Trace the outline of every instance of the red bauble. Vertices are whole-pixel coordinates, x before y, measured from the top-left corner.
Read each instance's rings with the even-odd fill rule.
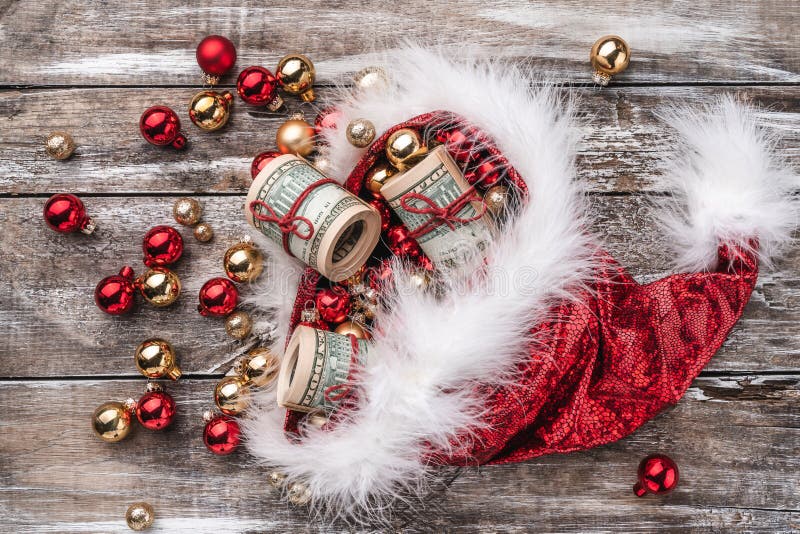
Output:
[[[181,149],[185,147],[187,141],[184,135],[180,133],[181,126],[180,121],[176,113],[170,108],[163,106],[154,106],[147,109],[142,115],[139,123],[140,131],[145,140],[154,145],[161,146],[170,145],[177,149]]]
[[[70,233],[78,231],[88,234],[93,232],[95,225],[91,218],[87,216],[84,204],[79,198],[71,194],[62,193],[51,196],[44,205],[43,213],[46,224],[52,229],[61,233]]]
[[[121,315],[131,310],[134,304],[135,285],[134,278],[134,272],[131,267],[125,266],[120,271],[118,275],[109,276],[101,280],[97,285],[95,289],[94,296],[95,302],[99,309],[106,313],[113,315]]]
[[[483,162],[467,170],[464,175],[465,179],[472,185],[477,185],[483,188],[488,188],[497,183],[503,175],[496,161],[491,161],[488,157],[483,159]]]
[[[209,280],[203,285],[199,293],[199,300],[198,311],[205,316],[218,316],[223,317],[228,315],[233,312],[236,307],[238,300],[238,291],[235,285],[231,281],[226,278],[217,277]]]
[[[207,448],[213,453],[217,455],[227,455],[233,453],[240,443],[240,428],[238,423],[233,419],[229,417],[220,415],[212,418],[205,426],[203,436],[204,442]]]
[[[328,323],[338,324],[346,320],[351,310],[351,305],[350,296],[345,288],[338,286],[320,290],[316,295],[315,302],[321,318]]]
[[[387,204],[383,201],[378,199],[370,200],[369,204],[376,209],[379,213],[381,217],[381,231],[385,231],[389,229],[390,221],[391,217],[391,213]]]
[[[171,395],[163,391],[149,391],[142,396],[137,403],[136,408],[136,415],[140,423],[146,428],[152,430],[160,430],[165,428],[171,424],[174,418],[176,410],[175,402]]]
[[[400,256],[404,256],[413,259],[417,259],[422,255],[422,251],[416,240],[409,236],[409,232],[405,226],[400,225],[389,228],[386,232],[389,247],[393,254]]]
[[[273,111],[279,108],[283,103],[281,98],[277,94],[277,89],[278,83],[276,78],[268,69],[258,66],[251,66],[242,70],[237,79],[237,91],[240,97],[248,104],[256,106],[266,106]]]
[[[634,492],[638,497],[642,497],[648,493],[659,494],[667,493],[673,490],[677,485],[679,478],[678,468],[674,461],[666,455],[660,454],[654,454],[644,458],[640,463],[638,469],[638,481],[634,486]]]
[[[259,172],[271,161],[275,158],[282,155],[280,152],[274,151],[267,151],[259,154],[254,158],[250,169],[252,178],[255,179]]]
[[[206,74],[212,77],[220,77],[230,70],[235,63],[237,55],[234,44],[228,39],[222,36],[216,35],[210,35],[203,39],[199,44],[196,50],[196,58],[199,66]]]
[[[161,225],[153,228],[146,233],[143,242],[144,264],[149,267],[171,265],[181,257],[183,249],[183,239],[179,232],[171,226]]]
[[[475,149],[474,137],[475,133],[472,128],[466,127],[462,128],[455,128],[448,130],[438,131],[435,137],[438,142],[445,144],[448,151],[455,160],[463,162],[469,160]]]
[[[315,120],[314,126],[316,135],[321,135],[322,131],[326,129],[336,129],[336,125],[338,121],[342,116],[341,111],[334,107],[328,107],[319,112]]]

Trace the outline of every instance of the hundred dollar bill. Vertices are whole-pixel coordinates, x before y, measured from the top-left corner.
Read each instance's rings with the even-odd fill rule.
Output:
[[[277,393],[278,405],[296,411],[311,412],[319,410],[333,411],[348,392],[353,367],[365,365],[369,346],[366,340],[358,339],[355,354],[352,337],[301,325],[295,329],[287,347],[278,376]]]
[[[257,175],[248,191],[245,207],[245,216],[248,222],[272,240],[283,245],[285,232],[290,253],[332,281],[341,281],[355,273],[367,260],[378,242],[381,228],[380,214],[365,202],[335,183],[326,183],[315,187],[306,193],[310,186],[326,177],[307,161],[297,156],[288,154],[274,159]],[[286,217],[294,205],[295,214]],[[252,205],[255,200],[265,203]],[[278,225],[279,221],[284,223],[283,229]],[[295,231],[286,231],[291,226]]]
[[[420,162],[410,169],[387,180],[379,191],[392,209],[412,233],[424,225],[428,225],[429,230],[416,238],[423,251],[437,267],[454,268],[473,267],[484,258],[485,252],[492,238],[493,224],[478,200],[467,202],[447,218],[452,226],[436,218],[437,208],[447,208],[471,187],[443,145],[433,150]]]

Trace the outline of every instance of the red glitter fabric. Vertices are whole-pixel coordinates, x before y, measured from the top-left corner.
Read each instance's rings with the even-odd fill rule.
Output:
[[[458,465],[516,462],[547,454],[570,452],[612,442],[629,434],[666,407],[677,402],[720,346],[742,313],[759,275],[756,257],[744,251],[720,247],[718,272],[678,274],[644,285],[638,283],[610,255],[604,254],[592,283],[592,294],[579,303],[565,303],[553,312],[557,320],[534,328],[536,343],[530,347],[530,358],[521,368],[516,384],[487,392],[485,427],[445,457],[435,455],[435,462]],[[442,111],[416,117],[387,131],[369,149],[347,180],[346,187],[357,194],[361,191],[364,175],[382,154],[386,138],[395,130],[404,127],[419,128],[459,119]],[[319,281],[319,275],[308,268],[300,287],[292,319],[292,329]],[[506,165],[505,157],[479,132],[479,141],[488,146],[487,153],[494,160]],[[512,167],[506,179],[524,195],[528,193],[524,181]],[[302,413],[287,413],[286,430],[295,432]]]

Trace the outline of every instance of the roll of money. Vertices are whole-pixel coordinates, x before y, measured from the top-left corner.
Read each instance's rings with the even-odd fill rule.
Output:
[[[277,393],[278,405],[295,411],[310,412],[319,410],[334,411],[351,387],[354,370],[365,364],[369,345],[367,341],[329,331],[315,329],[308,326],[300,325],[295,329],[287,347],[278,376]]]
[[[325,176],[308,162],[298,156],[287,154],[275,158],[257,175],[248,191],[245,208],[245,216],[248,222],[272,240],[282,245],[288,252],[332,281],[341,281],[355,273],[367,260],[378,242],[381,228],[381,218],[378,211]]]
[[[410,169],[387,180],[380,190],[390,207],[400,218],[434,265],[441,268],[473,267],[482,260],[492,238],[493,224],[480,198],[469,185],[459,168],[442,145],[431,151],[425,158]]]

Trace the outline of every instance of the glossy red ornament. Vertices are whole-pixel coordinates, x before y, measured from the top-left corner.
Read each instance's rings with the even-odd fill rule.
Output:
[[[386,232],[389,248],[395,255],[407,257],[412,259],[416,259],[422,256],[422,251],[416,240],[409,236],[409,232],[405,226],[399,225],[389,228]]]
[[[183,239],[179,232],[173,227],[164,225],[160,225],[152,228],[146,234],[143,241],[144,264],[149,267],[170,265],[175,262],[181,257],[183,249]]]
[[[104,312],[113,315],[120,315],[126,313],[131,310],[134,304],[135,284],[133,269],[129,266],[124,266],[117,275],[108,276],[100,281],[95,288],[94,297],[97,307]]]
[[[482,162],[475,166],[469,168],[464,174],[465,179],[472,185],[477,185],[482,188],[487,188],[496,184],[502,178],[502,173],[500,168],[496,161],[492,161],[486,157]]]
[[[241,71],[237,80],[237,91],[240,97],[248,104],[255,106],[265,106],[272,111],[279,109],[283,105],[283,100],[277,93],[278,82],[276,77],[266,68],[258,66],[250,66]]]
[[[86,234],[90,234],[95,230],[95,225],[92,219],[87,216],[84,204],[77,196],[65,193],[60,193],[52,196],[47,200],[44,206],[43,213],[46,224],[52,229],[61,233],[70,233],[78,231]]]
[[[174,400],[171,395],[163,391],[148,391],[138,401],[136,407],[136,415],[140,423],[146,428],[152,430],[160,430],[169,426],[173,421],[176,411],[176,405]]]
[[[203,435],[204,442],[207,448],[213,453],[217,455],[227,455],[232,453],[236,450],[240,443],[240,428],[238,422],[231,418],[223,415],[219,415],[214,417],[206,423]]]
[[[638,497],[642,497],[648,493],[657,494],[663,494],[672,491],[677,485],[679,478],[678,468],[674,461],[666,455],[660,454],[654,454],[644,458],[639,465],[637,474],[638,478],[638,482],[634,485],[633,491]]]
[[[389,208],[387,204],[383,200],[375,199],[368,202],[370,205],[378,211],[381,217],[381,231],[385,231],[389,229],[391,217],[391,213]]]
[[[442,130],[436,133],[435,139],[441,144],[445,144],[448,151],[453,158],[457,161],[463,162],[469,160],[475,149],[475,133],[472,128],[466,127],[462,128],[455,128],[448,130]]]
[[[320,290],[316,295],[315,301],[317,309],[321,318],[328,323],[337,324],[346,320],[351,310],[351,300],[347,290],[340,286],[333,287]]]
[[[210,35],[203,39],[199,44],[196,50],[196,58],[199,66],[208,77],[213,78],[217,78],[223,75],[231,69],[235,63],[237,56],[234,44],[228,39],[219,35]],[[207,80],[213,84],[219,80]]]
[[[180,133],[181,126],[180,121],[176,113],[171,109],[165,106],[153,106],[144,111],[140,119],[139,125],[140,131],[145,140],[154,145],[161,146],[170,145],[177,149],[181,149],[185,147],[187,141],[185,136]]]
[[[336,124],[342,116],[341,111],[334,107],[328,107],[319,112],[315,119],[314,126],[316,135],[321,135],[323,130],[330,129],[337,129]]]
[[[215,316],[224,317],[231,313],[235,310],[238,300],[238,291],[235,285],[231,281],[226,278],[217,277],[209,280],[203,285],[199,293],[199,301],[198,310],[202,316]]]
[[[259,154],[253,159],[250,170],[252,179],[255,179],[259,172],[271,161],[282,154],[276,151],[267,151]]]

